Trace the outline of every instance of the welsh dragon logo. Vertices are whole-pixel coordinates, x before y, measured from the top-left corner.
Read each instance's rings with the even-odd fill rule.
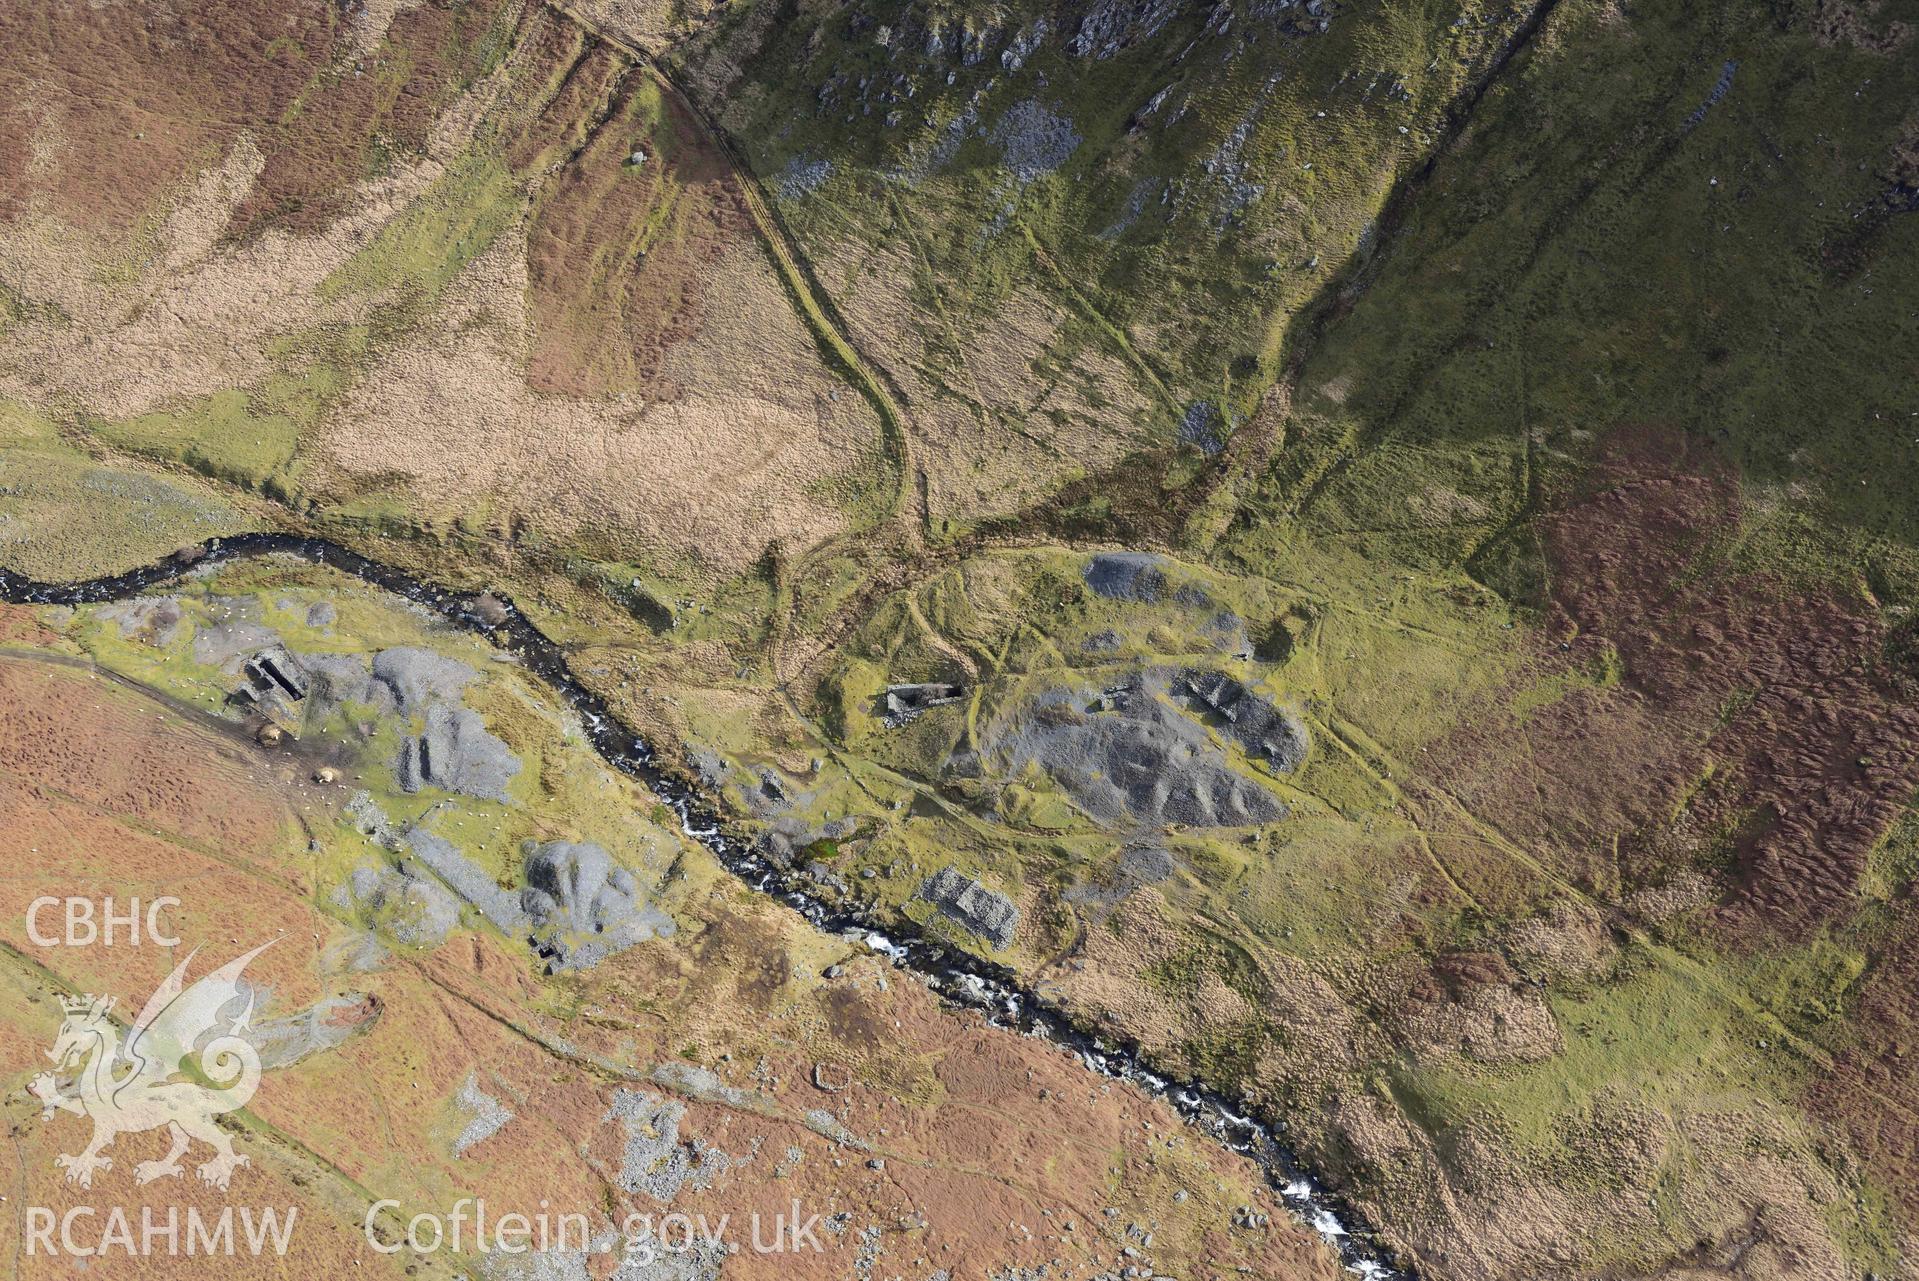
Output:
[[[224,1191],[235,1169],[250,1162],[233,1150],[231,1138],[215,1123],[216,1116],[243,1107],[256,1091],[262,1073],[259,1052],[246,1036],[255,998],[251,986],[240,981],[243,970],[270,942],[245,954],[187,986],[186,973],[196,951],[180,963],[153,994],[127,1032],[125,1047],[110,1015],[113,999],[88,996],[61,998],[65,1019],[48,1055],[60,1073],[75,1073],[64,1081],[51,1072],[38,1074],[28,1089],[41,1104],[43,1121],[62,1109],[92,1120],[93,1136],[81,1153],[54,1158],[70,1182],[90,1188],[94,1173],[112,1168],[105,1150],[118,1135],[167,1127],[172,1147],[161,1160],[140,1162],[134,1169],[137,1184],[182,1174],[181,1160],[195,1139],[213,1149],[213,1156],[196,1167],[200,1179]],[[238,1003],[237,1016],[226,1012]]]

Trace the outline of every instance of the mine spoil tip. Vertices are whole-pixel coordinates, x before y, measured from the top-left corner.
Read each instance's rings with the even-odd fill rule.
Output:
[[[1239,1110],[1226,1096],[1197,1081],[1174,1082],[1146,1068],[1141,1047],[1088,1032],[1023,986],[1009,967],[953,950],[912,933],[895,942],[909,922],[882,924],[865,912],[831,904],[726,834],[723,817],[691,785],[663,769],[651,745],[615,718],[608,704],[573,677],[560,647],[530,622],[509,597],[493,591],[455,592],[321,538],[276,532],[255,532],[216,538],[124,573],[68,583],[44,583],[0,567],[0,601],[16,604],[81,605],[126,598],[220,563],[253,556],[288,555],[337,570],[432,609],[448,621],[517,656],[580,716],[590,742],[607,764],[645,784],[677,814],[683,834],[705,846],[730,873],[752,888],[781,900],[816,927],[844,937],[880,941],[893,966],[918,974],[944,1000],[978,1010],[989,1024],[1056,1043],[1097,1075],[1126,1082],[1169,1103],[1186,1121],[1229,1149],[1254,1161],[1292,1214],[1334,1251],[1347,1271],[1373,1281],[1416,1277],[1411,1268],[1396,1266],[1345,1196],[1326,1189],[1275,1134],[1277,1129]],[[483,619],[476,603],[491,601]]]

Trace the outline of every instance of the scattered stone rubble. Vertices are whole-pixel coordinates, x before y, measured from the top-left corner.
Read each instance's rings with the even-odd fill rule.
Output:
[[[224,617],[196,628],[192,645],[192,656],[195,663],[237,673],[239,661],[249,654],[278,643],[280,638],[273,630],[242,617],[236,617],[247,604],[217,600],[209,602],[209,609],[221,612]]]
[[[430,785],[477,798],[506,801],[508,784],[521,770],[521,761],[486,726],[479,714],[463,705],[464,689],[478,677],[470,665],[420,647],[396,647],[380,651],[369,660],[354,654],[299,654],[289,649],[276,632],[243,616],[250,603],[214,601],[209,604],[225,616],[196,630],[193,643],[194,661],[234,673],[239,678],[228,701],[256,712],[284,732],[293,733],[310,717],[320,720],[344,708],[401,718],[410,723],[394,764],[397,784],[410,794]],[[116,615],[124,632],[137,629],[150,636],[171,635],[180,623],[178,603],[153,602],[147,609]],[[305,614],[309,625],[330,626],[338,612],[329,602],[316,602]]]
[[[664,1206],[672,1203],[684,1188],[703,1189],[733,1164],[727,1153],[697,1140],[682,1143],[678,1128],[686,1112],[685,1104],[644,1091],[621,1088],[616,1090],[603,1122],[619,1121],[625,1135],[616,1182],[627,1193],[642,1193]]]
[[[304,1010],[286,1016],[255,1019],[242,1033],[259,1054],[263,1070],[285,1068],[317,1053],[337,1047],[350,1038],[371,1029],[384,1009],[378,996],[356,992],[329,996]]]
[[[359,695],[359,700],[378,706],[383,702],[403,714],[416,714],[434,703],[459,702],[465,689],[477,676],[475,670],[463,662],[430,650],[414,647],[394,647],[375,653],[370,664],[370,682]]]
[[[927,879],[918,890],[919,897],[931,903],[949,918],[990,942],[995,949],[1003,949],[1011,944],[1016,934],[1019,917],[1019,910],[1008,897],[986,888],[949,865]]]
[[[929,682],[925,683],[887,685],[880,698],[881,717],[888,728],[897,728],[911,722],[928,709],[962,701],[966,692],[964,686],[949,682]]]
[[[777,189],[781,200],[792,201],[811,194],[830,178],[834,170],[832,161],[821,158],[810,158],[796,154],[789,159],[777,178]]]
[[[1179,866],[1175,856],[1162,845],[1134,843],[1122,848],[1113,864],[1087,880],[1068,888],[1063,895],[1067,900],[1089,909],[1096,921],[1104,921],[1111,911],[1140,888],[1161,883],[1173,876]]]
[[[773,821],[759,836],[755,844],[755,850],[782,866],[791,866],[796,853],[823,841],[834,842],[846,840],[858,833],[858,821],[851,816],[829,821],[816,827],[810,826],[796,817],[784,816]]]
[[[1102,598],[1139,603],[1158,603],[1168,584],[1162,557],[1146,553],[1119,552],[1095,555],[1089,559],[1082,572],[1083,579],[1089,589]]]
[[[1027,99],[1015,104],[1003,114],[990,131],[989,138],[1001,151],[1003,163],[1022,187],[1057,170],[1076,150],[1082,139],[1070,120],[1032,99]]]
[[[606,957],[653,937],[669,937],[677,930],[672,918],[640,900],[638,881],[630,870],[614,863],[605,850],[597,844],[558,841],[532,847],[527,854],[520,905],[529,921],[532,941],[553,972],[590,967]]]
[[[1306,756],[1307,742],[1302,724],[1259,696],[1251,694],[1240,682],[1222,673],[1188,668],[1176,677],[1172,689],[1224,720],[1227,733],[1248,755],[1268,763],[1275,771],[1288,772],[1297,769]]]
[[[369,664],[356,655],[312,656],[302,661],[313,676],[318,715],[349,705],[408,720],[410,729],[393,762],[397,781],[402,790],[413,794],[427,785],[482,799],[507,800],[507,786],[521,770],[521,761],[486,726],[482,716],[462,704],[465,688],[477,678],[477,672],[465,663],[420,647],[394,647],[376,653]]]
[[[1736,60],[1728,60],[1722,66],[1720,74],[1709,94],[1688,116],[1683,126],[1684,130],[1689,132],[1703,122],[1712,107],[1722,101],[1732,87],[1739,64]]]
[[[442,942],[458,923],[460,901],[469,904],[494,927],[510,937],[526,940],[547,963],[548,973],[585,969],[624,949],[656,937],[671,937],[678,929],[671,917],[643,899],[638,879],[597,844],[586,842],[525,843],[522,891],[513,894],[447,840],[418,823],[397,833],[368,793],[357,792],[346,810],[361,831],[400,857],[397,867],[359,867],[339,892],[339,903],[357,910],[364,922],[405,943],[430,947]]]
[[[1197,400],[1189,404],[1178,427],[1178,436],[1180,443],[1191,446],[1210,456],[1216,455],[1223,449],[1227,434],[1226,425],[1217,408],[1208,401]]]
[[[428,785],[470,796],[501,801],[507,800],[507,785],[520,771],[520,763],[501,740],[490,733],[478,713],[466,708],[436,702],[426,709],[420,733],[403,741],[395,766],[400,789],[411,794]]]
[[[140,597],[101,606],[97,612],[97,617],[117,624],[122,639],[136,639],[157,648],[167,647],[179,636],[183,615],[179,598],[172,596]]]
[[[399,941],[421,947],[433,947],[444,941],[459,922],[459,901],[437,881],[414,870],[389,867],[356,867],[339,894],[341,906],[356,908],[363,921]]]
[[[448,840],[417,824],[406,830],[403,839],[407,854],[399,868],[405,874],[419,876],[424,872],[439,879],[458,897],[474,907],[494,927],[510,937],[526,937],[528,929],[528,919],[517,896],[499,886],[492,875],[464,855]]]
[[[1277,772],[1296,768],[1306,752],[1305,730],[1290,716],[1229,678],[1188,668],[1184,673],[1155,667],[1122,684],[1103,687],[1063,686],[1045,690],[987,728],[979,755],[961,752],[947,761],[947,776],[1017,778],[1031,763],[1040,765],[1092,819],[1110,825],[1254,826],[1283,819],[1288,810],[1277,796],[1238,770],[1203,722],[1217,717],[1223,735]]]
[[[500,1100],[484,1092],[480,1087],[476,1069],[471,1071],[454,1098],[454,1107],[467,1118],[460,1134],[453,1140],[452,1149],[455,1156],[463,1156],[471,1148],[495,1135],[514,1118],[514,1113]]]

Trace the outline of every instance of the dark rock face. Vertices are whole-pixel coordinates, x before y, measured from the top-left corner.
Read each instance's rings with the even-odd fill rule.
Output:
[[[1005,896],[986,888],[949,865],[925,881],[918,892],[921,898],[931,903],[949,918],[990,942],[995,949],[1002,949],[1011,944],[1016,934],[1019,916],[1018,908]]]

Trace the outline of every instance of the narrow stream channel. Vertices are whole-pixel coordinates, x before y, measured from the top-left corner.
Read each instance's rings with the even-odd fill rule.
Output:
[[[853,939],[919,976],[949,1002],[977,1010],[993,1025],[1054,1042],[1100,1076],[1123,1081],[1170,1103],[1190,1124],[1258,1164],[1290,1210],[1337,1252],[1348,1271],[1375,1281],[1412,1277],[1410,1270],[1395,1266],[1346,1202],[1307,1172],[1273,1126],[1255,1119],[1229,1098],[1197,1082],[1176,1082],[1145,1067],[1139,1048],[1088,1032],[1021,985],[1014,971],[912,934],[907,924],[880,926],[865,912],[824,902],[795,875],[774,865],[726,828],[724,818],[706,797],[661,767],[654,749],[613,715],[604,701],[575,680],[559,647],[504,598],[506,622],[486,625],[472,613],[479,595],[442,588],[323,539],[280,533],[252,533],[209,540],[196,551],[120,574],[70,583],[40,583],[0,568],[0,602],[75,606],[130,598],[222,562],[278,554],[333,568],[422,605],[513,654],[577,712],[596,750],[610,765],[642,782],[679,814],[682,828],[747,885],[786,904],[822,931]]]

